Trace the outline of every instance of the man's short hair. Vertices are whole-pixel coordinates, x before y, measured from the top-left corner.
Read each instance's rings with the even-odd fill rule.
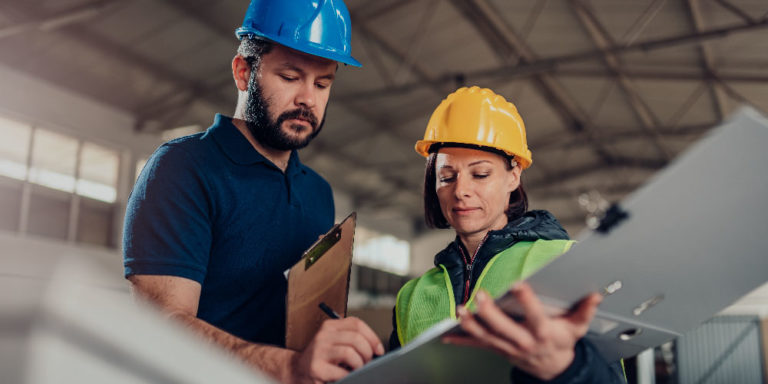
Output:
[[[243,57],[256,70],[260,64],[262,56],[270,52],[274,48],[274,43],[270,41],[256,37],[249,37],[247,36],[242,39],[237,51],[237,53]]]

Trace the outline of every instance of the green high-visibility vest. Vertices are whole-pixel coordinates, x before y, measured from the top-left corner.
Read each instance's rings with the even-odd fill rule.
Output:
[[[456,305],[450,277],[443,265],[431,269],[419,278],[411,280],[402,287],[398,294],[395,308],[398,338],[402,346],[433,325],[447,318],[456,319]],[[494,256],[488,263],[478,278],[466,305],[470,310],[474,308],[474,298],[479,289],[483,289],[493,297],[497,297],[507,291],[514,282],[528,277],[547,263],[569,250],[574,241],[568,240],[537,240],[517,243]]]

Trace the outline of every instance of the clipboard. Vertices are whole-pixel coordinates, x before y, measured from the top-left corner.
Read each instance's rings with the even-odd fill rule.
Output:
[[[570,251],[554,260],[526,279],[544,304],[553,312],[569,308],[589,292],[601,292],[604,297],[586,335],[608,361],[631,356],[669,341],[696,327],[742,297],[768,281],[768,213],[768,173],[764,168],[768,161],[768,152],[764,147],[768,140],[768,120],[752,108],[743,108],[692,146],[640,188],[608,211],[595,230],[584,233]],[[497,302],[506,311],[514,315],[523,313],[511,295]]]
[[[286,300],[286,347],[295,350],[303,350],[310,342],[322,324],[329,317],[317,307],[322,301],[337,312],[346,317],[354,234],[357,214],[353,212],[340,223],[333,227],[304,253],[301,258],[288,272],[288,286]]]
[[[768,174],[764,169],[768,156],[763,146],[768,142],[768,120],[752,109],[744,108],[698,142],[606,216],[597,230],[585,233],[571,249],[526,279],[551,314],[562,313],[590,292],[601,292],[606,296],[592,322],[587,337],[609,362],[658,346],[694,328],[741,297],[768,281],[768,235]],[[447,319],[430,328],[402,348],[370,362],[337,383],[345,384],[508,382],[511,365],[504,358],[487,350],[441,343],[442,335],[462,332],[457,320]],[[497,305],[513,317],[524,315],[513,295],[505,294],[496,300]]]

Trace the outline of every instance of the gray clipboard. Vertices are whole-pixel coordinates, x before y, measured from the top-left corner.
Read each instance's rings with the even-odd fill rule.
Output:
[[[768,121],[754,110],[745,108],[711,132],[624,201],[619,207],[627,216],[606,227],[606,233],[590,232],[582,236],[574,247],[527,279],[541,299],[555,312],[569,308],[588,293],[595,291],[613,291],[603,301],[587,336],[609,361],[631,356],[645,349],[657,346],[695,327],[768,280],[768,174],[764,167],[768,162]],[[377,359],[345,378],[339,383],[423,383],[508,382],[511,366],[503,358],[485,350],[442,344],[440,339],[443,334],[457,331],[457,321],[447,320],[435,325],[403,348]],[[504,295],[496,301],[512,315],[522,315],[512,295]]]
[[[712,131],[620,204],[619,210],[612,213],[602,231],[592,231],[582,235],[572,249],[527,279],[542,300],[556,308],[568,308],[588,292],[597,291],[606,294],[587,336],[608,360],[632,356],[645,349],[660,345],[699,325],[741,297],[768,281],[768,172],[765,167],[768,162],[768,120],[752,109],[744,108]],[[508,296],[501,304],[510,312],[519,313],[515,301]]]

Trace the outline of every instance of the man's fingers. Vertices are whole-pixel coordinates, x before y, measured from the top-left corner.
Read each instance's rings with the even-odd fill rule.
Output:
[[[334,345],[341,346],[351,346],[366,362],[372,359],[374,352],[374,346],[371,346],[366,338],[358,332],[350,331],[338,331],[332,335],[333,340],[332,341]]]
[[[336,329],[356,332],[363,336],[370,346],[373,352],[377,355],[383,355],[385,352],[384,348],[380,340],[373,330],[363,321],[355,317],[348,317],[340,320],[328,320],[324,323],[333,322]]]
[[[341,367],[337,364],[327,361],[318,361],[312,368],[311,377],[317,380],[324,382],[331,382],[339,380],[343,378],[350,373],[348,370]]]
[[[328,350],[328,358],[330,362],[339,365],[346,366],[354,370],[362,367],[365,363],[363,358],[353,347],[346,345],[337,345]]]

